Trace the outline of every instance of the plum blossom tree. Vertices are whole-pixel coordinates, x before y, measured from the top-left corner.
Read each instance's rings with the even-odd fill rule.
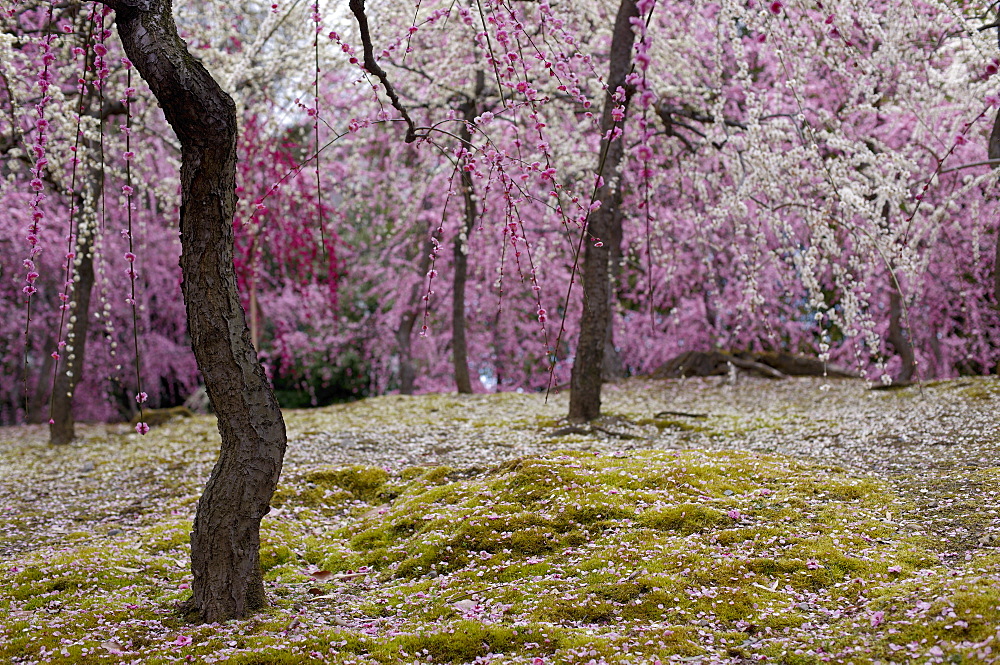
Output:
[[[239,299],[232,258],[237,126],[236,105],[188,50],[176,31],[170,0],[110,1],[105,4],[116,12],[115,23],[126,54],[150,86],[180,142],[182,199],[180,213],[183,284],[191,343],[218,419],[223,442],[219,459],[201,499],[192,535],[193,596],[189,608],[208,622],[243,616],[264,604],[264,594],[259,562],[259,527],[278,479],[285,446],[284,424],[274,395],[254,352]]]
[[[642,26],[640,10],[635,0],[622,0],[616,16],[609,57],[609,73],[601,121],[602,139],[597,175],[595,202],[600,201],[601,206],[591,212],[585,223],[583,237],[590,234],[595,240],[584,243],[582,274],[584,283],[583,296],[583,312],[572,375],[569,414],[570,421],[581,422],[591,421],[600,415],[601,390],[612,303],[609,264],[612,239],[620,237],[623,219],[621,182],[618,175],[624,155],[623,125],[630,95],[626,78],[631,73],[635,22]],[[646,14],[653,4],[645,3]]]
[[[0,197],[13,204],[12,214],[2,217],[16,243],[0,245],[6,267],[20,263],[22,230],[32,225],[36,231],[24,280],[4,281],[1,298],[11,313],[1,349],[4,370],[0,383],[0,419],[8,423],[20,417],[42,422],[50,420],[52,442],[67,442],[73,435],[73,410],[87,418],[129,417],[137,406],[135,376],[128,375],[136,360],[157,379],[149,390],[154,403],[188,392],[196,384],[194,364],[177,352],[185,334],[174,325],[179,311],[170,295],[157,308],[144,301],[126,310],[117,306],[127,244],[110,228],[125,229],[123,200],[115,193],[124,177],[125,140],[118,127],[126,124],[125,106],[111,89],[125,76],[113,46],[105,41],[108,33],[103,14],[91,4],[87,9],[75,4],[50,13],[47,6],[23,2],[0,16],[4,22],[3,57],[3,151],[5,165]],[[148,231],[134,241],[138,252],[149,242],[156,242],[162,251],[150,255],[139,274],[144,283],[170,288],[177,278],[176,257],[170,250],[177,240],[161,236],[154,210],[173,201],[170,177],[159,177],[170,156],[153,147],[130,167],[134,175],[149,183],[140,204],[131,206],[138,227]],[[129,116],[139,132],[156,122],[141,105],[131,107]],[[144,331],[142,339],[164,354],[135,355],[133,325]],[[31,290],[30,327],[25,324],[25,288]],[[23,207],[34,221],[26,223],[17,210]],[[23,372],[24,361],[40,371]],[[42,95],[42,74],[47,84]],[[34,192],[24,201],[24,191]]]

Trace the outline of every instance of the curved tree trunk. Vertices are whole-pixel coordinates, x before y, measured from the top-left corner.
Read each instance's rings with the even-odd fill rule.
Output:
[[[454,373],[458,393],[470,394],[473,392],[468,364],[465,299],[468,267],[468,241],[478,214],[472,175],[469,171],[462,169],[460,176],[465,211],[464,230],[455,238],[453,251],[455,270],[453,283],[452,316],[452,344]],[[464,148],[468,148],[472,138],[469,126],[477,115],[478,98],[482,93],[485,83],[485,73],[481,70],[476,72],[476,84],[474,94],[461,106],[464,122],[460,126],[459,134]]]
[[[125,51],[149,85],[182,145],[181,262],[188,328],[198,366],[204,378],[222,438],[220,455],[200,500],[191,537],[192,596],[187,606],[188,615],[212,622],[243,617],[266,603],[259,560],[259,527],[279,478],[286,442],[285,429],[280,409],[255,353],[239,297],[233,261],[237,117],[235,105],[179,37],[172,16],[170,0],[104,0],[117,12],[116,23]]]
[[[618,172],[624,151],[621,136],[612,140],[602,139],[602,163],[598,163],[598,172],[606,178],[597,195],[603,205],[591,214],[587,232],[582,270],[583,286],[583,317],[571,377],[569,420],[575,422],[586,422],[600,416],[602,372],[610,322],[611,298],[609,270],[610,243],[621,231],[614,228],[616,224],[620,226],[622,218],[618,211],[622,199]],[[629,19],[639,16],[635,0],[622,0],[618,10],[611,45],[609,78],[601,125],[602,133],[606,136],[616,126],[611,113],[615,105],[611,96],[619,86],[626,88],[625,79],[632,66],[634,35]],[[602,247],[596,247],[592,237],[602,240]],[[627,108],[628,94],[623,103]]]

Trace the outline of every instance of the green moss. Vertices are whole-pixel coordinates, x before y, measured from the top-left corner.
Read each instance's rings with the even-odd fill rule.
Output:
[[[97,548],[59,541],[61,549],[6,557],[0,572],[0,660],[7,662],[114,662],[99,644],[112,637],[131,651],[121,659],[158,665],[222,654],[228,663],[312,662],[314,649],[330,663],[467,663],[492,653],[498,665],[544,657],[548,663],[616,663],[731,660],[815,663],[819,652],[845,662],[925,662],[929,647],[941,643],[946,658],[979,663],[976,650],[1000,624],[1000,559],[977,547],[941,566],[936,537],[916,538],[898,527],[927,508],[897,496],[884,484],[836,468],[752,453],[624,450],[618,453],[564,452],[512,461],[488,471],[415,466],[394,477],[377,468],[298,468],[283,481],[274,512],[262,524],[261,555],[271,606],[253,618],[211,627],[186,625],[175,606],[188,595],[187,520],[158,516]],[[335,415],[377,442],[375,416],[381,408],[401,423],[411,417],[437,423],[459,412],[480,437],[499,424],[468,409],[493,397],[388,398],[290,416],[291,427],[323,432]],[[964,473],[980,489],[996,486],[997,469]],[[733,427],[784,427],[785,420],[733,418]],[[544,421],[528,411],[510,430],[533,431]],[[499,396],[514,408],[529,402],[526,396]],[[956,478],[952,506],[966,512]],[[327,581],[312,575],[317,568],[339,573]],[[180,632],[194,639],[188,646],[173,644]],[[195,428],[194,418],[164,426]],[[920,656],[910,654],[911,643],[923,644]]]
[[[316,509],[325,514],[340,513],[353,499],[368,502],[392,499],[397,493],[394,487],[387,484],[390,475],[382,469],[358,465],[344,468],[323,469],[310,472],[284,482],[272,496],[271,505],[277,508],[283,508],[289,506],[298,506]]]
[[[725,514],[718,510],[701,505],[688,503],[684,503],[677,506],[646,511],[640,519],[640,523],[652,528],[663,531],[676,531],[683,534],[689,534],[714,528],[724,523],[727,519]]]
[[[263,653],[246,653],[236,654],[226,659],[227,665],[294,665],[312,662],[320,663],[327,662],[324,657],[312,657],[299,653],[289,653],[276,647]]]
[[[378,492],[389,479],[389,475],[384,469],[357,465],[351,467],[316,471],[306,474],[302,479],[307,483],[312,483],[319,487],[336,487],[348,491],[357,499],[365,501],[370,501],[375,498]]]
[[[467,621],[460,621],[450,626],[446,632],[431,632],[418,636],[404,636],[394,640],[392,657],[397,655],[396,648],[418,657],[422,660],[437,663],[447,663],[468,662],[492,652],[500,653],[511,650],[517,643],[513,629],[503,626],[487,626],[477,622]]]

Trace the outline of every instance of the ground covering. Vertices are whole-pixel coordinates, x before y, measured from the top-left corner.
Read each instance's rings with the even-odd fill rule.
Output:
[[[291,438],[285,474],[263,526],[262,558],[272,606],[251,619],[219,625],[186,624],[176,607],[188,594],[188,531],[198,493],[214,459],[218,438],[210,416],[171,420],[142,439],[123,426],[85,426],[83,440],[66,448],[49,448],[42,430],[25,427],[0,430],[0,659],[5,662],[266,663],[633,663],[1000,662],[1000,460],[996,417],[1000,387],[993,379],[966,379],[889,392],[871,391],[860,381],[689,380],[628,382],[610,390],[603,420],[585,429],[559,422],[566,399],[528,395],[385,397],[320,410],[287,412]]]

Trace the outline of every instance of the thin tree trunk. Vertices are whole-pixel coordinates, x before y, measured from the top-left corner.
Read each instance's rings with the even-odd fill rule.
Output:
[[[471,173],[463,168],[460,177],[465,211],[464,230],[455,237],[453,250],[455,271],[452,296],[452,348],[455,379],[458,393],[470,394],[473,392],[468,364],[468,352],[466,334],[466,319],[465,300],[468,265],[468,242],[478,214],[475,192]],[[477,100],[481,96],[485,83],[485,73],[480,69],[476,74],[476,84],[473,96],[464,103],[461,108],[465,122],[460,125],[459,134],[463,148],[468,149],[472,138],[469,126],[477,115]]]
[[[75,421],[73,413],[73,396],[83,374],[90,318],[90,302],[95,279],[93,259],[93,248],[96,219],[79,223],[75,251],[79,259],[70,297],[74,304],[67,334],[67,345],[64,351],[65,363],[62,369],[57,371],[54,382],[50,420],[50,443],[56,445],[69,444],[75,437]],[[90,201],[96,204],[101,195],[103,187],[103,174],[90,172],[89,176],[91,181]],[[84,210],[85,200],[81,200],[80,210]]]
[[[410,306],[402,315],[399,327],[396,332],[396,338],[399,355],[399,394],[410,395],[414,394],[416,373],[412,357],[412,332],[418,313],[419,296],[422,284],[418,283],[411,288],[410,299]]]
[[[1000,159],[1000,110],[996,115],[988,143],[988,159],[993,160]],[[1000,230],[998,230],[995,252],[994,271],[994,296],[997,302],[1000,303]],[[998,167],[993,166],[994,169]]]
[[[423,281],[414,284],[411,288],[408,304],[401,317],[400,323],[396,333],[396,340],[400,359],[399,378],[399,390],[401,394],[412,395],[415,388],[416,371],[412,357],[412,331],[420,312],[421,294],[424,288]],[[426,274],[430,265],[430,255],[433,250],[433,245],[428,239],[422,245],[418,267],[418,273],[422,276]]]
[[[915,367],[915,358],[912,344],[903,325],[902,316],[903,311],[901,297],[894,285],[890,294],[890,318],[888,334],[886,339],[893,347],[895,351],[900,357],[902,363],[899,375],[895,379],[895,383],[909,383],[912,379]]]
[[[618,212],[622,198],[619,179],[619,168],[624,152],[621,136],[612,140],[602,139],[602,163],[598,164],[597,172],[606,178],[597,195],[603,205],[591,214],[586,238],[582,270],[583,284],[583,317],[571,377],[569,420],[573,422],[586,422],[600,416],[602,373],[607,332],[610,321],[610,302],[611,294],[608,268],[610,249],[609,243],[615,236],[615,224],[621,225],[621,216]],[[607,135],[617,124],[611,115],[616,103],[611,97],[618,87],[626,88],[625,78],[632,66],[632,54],[634,35],[629,19],[640,16],[634,0],[622,0],[617,15],[611,44],[609,77],[601,124],[602,134]],[[601,240],[603,246],[597,247],[591,237]],[[628,108],[628,93],[622,104]]]
[[[185,608],[189,617],[215,622],[246,616],[266,603],[259,560],[259,527],[279,478],[286,442],[286,433],[280,409],[254,351],[238,292],[233,259],[237,120],[235,104],[181,41],[172,17],[170,0],[103,0],[117,12],[116,23],[125,51],[151,88],[181,144],[181,263],[188,327],[196,360],[218,421],[222,442],[220,454],[199,503],[191,537],[192,595]]]
[[[412,358],[412,332],[416,321],[421,312],[422,294],[424,285],[422,279],[411,287],[407,308],[403,311],[400,322],[395,334],[398,348],[400,366],[399,370],[400,394],[413,394],[415,387],[416,370]],[[421,277],[425,276],[429,269],[434,243],[429,236],[424,238],[418,257],[417,272]],[[430,206],[429,201],[425,201],[424,206]]]
[[[47,423],[49,418],[50,389],[51,385],[50,378],[52,374],[54,360],[51,356],[51,349],[55,348],[57,343],[54,336],[39,348],[44,352],[42,359],[42,365],[38,374],[35,384],[30,392],[28,411],[25,415],[28,422],[34,424]]]
[[[611,284],[608,291],[609,301],[609,317],[605,340],[604,356],[602,367],[602,382],[612,382],[624,378],[625,372],[621,356],[615,344],[614,335],[614,308],[617,296],[615,288],[620,277],[621,271],[624,214],[619,204],[615,209],[615,218],[611,226],[611,235],[606,243],[609,247],[609,276]]]

